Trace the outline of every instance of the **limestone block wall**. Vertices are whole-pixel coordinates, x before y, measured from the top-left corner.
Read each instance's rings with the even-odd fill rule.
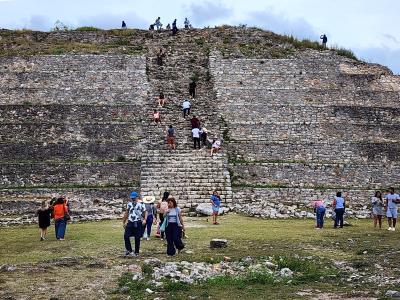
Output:
[[[127,198],[128,190],[138,188],[140,172],[140,159],[145,138],[142,123],[144,117],[143,104],[147,101],[148,83],[146,73],[146,58],[141,56],[119,55],[41,55],[22,57],[0,57],[0,204],[5,215],[15,212],[21,199],[31,210],[39,205],[40,200],[60,193],[70,195],[72,205],[77,208],[89,209],[94,200],[100,197],[102,205],[92,210],[94,214],[111,216],[116,204],[121,205],[122,198]],[[85,218],[81,212],[76,212],[78,218]],[[111,194],[115,188],[115,197]]]
[[[230,156],[230,169],[234,192],[234,203],[270,201],[287,205],[305,205],[317,197],[331,199],[337,190],[345,191],[354,208],[363,207],[375,189],[382,189],[392,186],[400,187],[399,167],[400,157],[399,135],[400,123],[400,109],[399,78],[383,67],[358,63],[333,54],[325,55],[309,52],[307,56],[290,59],[222,59],[217,52],[210,57],[211,72],[215,82],[215,89],[221,115],[226,123],[225,144]]]

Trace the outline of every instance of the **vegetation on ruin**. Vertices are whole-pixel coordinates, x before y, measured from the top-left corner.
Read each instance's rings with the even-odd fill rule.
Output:
[[[50,226],[48,240],[44,242],[39,241],[38,229],[36,225],[0,228],[0,266],[0,290],[6,291],[15,298],[23,298],[28,295],[33,295],[39,299],[49,299],[49,293],[43,292],[43,288],[54,296],[70,295],[71,299],[89,295],[93,298],[126,299],[127,295],[134,299],[153,299],[159,297],[174,299],[186,299],[190,296],[195,296],[201,299],[265,299],[265,295],[272,299],[309,298],[300,296],[302,292],[322,297],[331,293],[345,297],[363,297],[384,295],[386,290],[396,288],[392,286],[371,285],[364,280],[347,281],[352,272],[374,275],[384,274],[389,277],[396,277],[400,274],[395,266],[400,263],[400,238],[397,233],[373,229],[371,220],[350,220],[351,225],[339,230],[333,230],[331,220],[326,219],[326,228],[322,230],[314,230],[314,220],[264,220],[231,214],[220,218],[221,226],[213,226],[208,218],[196,218],[187,220],[187,251],[172,258],[165,257],[165,248],[159,240],[142,241],[142,259],[123,259],[123,231],[120,220],[69,224],[65,241],[56,241],[53,235],[54,228]],[[189,285],[165,281],[163,289],[152,287],[132,281],[129,265],[136,264],[142,267],[143,272],[147,277],[152,271],[151,267],[143,267],[143,260],[149,257],[155,257],[165,261],[191,261],[217,263],[228,257],[232,260],[239,260],[249,255],[255,258],[269,257],[282,267],[289,267],[295,274],[291,280],[276,282],[270,275],[257,272],[237,277],[222,276],[194,285]],[[209,249],[209,241],[213,238],[227,238],[228,248],[216,250]],[[59,282],[54,278],[63,278],[64,287],[61,292]],[[148,287],[157,293],[149,295],[144,291]],[[347,267],[338,268],[334,265],[339,262]],[[15,271],[6,271],[7,267],[15,267]],[[355,269],[350,273],[348,266]]]
[[[69,53],[76,54],[99,54],[104,53],[117,54],[143,55],[148,51],[147,46],[148,40],[152,40],[156,34],[162,38],[169,36],[167,32],[153,32],[136,29],[119,29],[103,30],[90,26],[79,27],[75,29],[70,29],[62,24],[49,33],[32,31],[27,29],[14,31],[8,30],[0,30],[0,56],[27,55],[35,55],[46,54],[57,55]],[[192,30],[187,34],[191,34],[196,45],[206,55],[216,48],[224,58],[242,58],[240,57],[273,59],[290,58],[296,56],[298,51],[312,50],[317,51],[333,51],[338,55],[357,60],[353,51],[335,46],[325,49],[319,42],[306,39],[301,40],[292,36],[275,34],[271,32],[245,26],[235,27],[225,25],[217,27]],[[93,35],[93,42],[81,42],[81,37],[86,32],[98,36],[98,42]],[[64,34],[58,38],[47,39],[50,35]],[[173,39],[180,39],[180,34]],[[71,37],[67,40],[65,36]]]

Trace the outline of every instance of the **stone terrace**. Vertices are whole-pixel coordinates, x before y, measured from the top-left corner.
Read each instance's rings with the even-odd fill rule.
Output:
[[[282,216],[287,207],[305,209],[314,198],[330,199],[338,189],[344,191],[353,209],[365,208],[374,189],[382,189],[390,185],[399,186],[400,76],[394,76],[386,67],[362,63],[339,55],[334,51],[299,48],[283,37],[257,29],[220,27],[215,29],[183,30],[173,37],[167,32],[152,32],[137,30],[120,30],[85,32],[11,32],[0,29],[0,223],[30,222],[41,200],[62,194],[69,196],[75,212],[81,220],[119,217],[130,190],[140,188],[143,194],[160,196],[163,191],[170,189],[184,208],[191,211],[198,203],[208,201],[208,194],[215,188],[221,189],[225,205],[231,206],[247,202],[278,204]],[[181,103],[188,94],[188,85],[192,77],[198,80],[197,98],[192,101],[194,113],[211,132],[210,137],[223,137],[223,152],[212,159],[206,150],[192,151],[189,122],[181,117]],[[152,123],[155,98],[161,90],[167,97],[167,106],[161,109],[162,125]],[[178,148],[173,152],[168,151],[165,142],[165,126],[171,124],[176,128]],[[162,67],[156,64],[156,52],[161,46],[167,53]]]
[[[266,201],[298,206],[309,206],[310,200],[318,198],[331,199],[336,190],[344,191],[353,208],[366,206],[374,189],[383,189],[389,186],[398,186],[400,181],[399,165],[400,155],[399,139],[400,119],[400,78],[383,67],[361,64],[334,54],[311,52],[302,58],[284,59],[222,59],[216,52],[211,59],[211,68],[215,81],[215,89],[222,114],[229,128],[229,146],[230,166],[234,190],[234,201]]]
[[[33,216],[40,200],[64,194],[71,198],[72,208],[82,218],[110,218],[118,216],[114,212],[121,212],[123,201],[130,190],[138,188],[140,173],[140,161],[144,134],[142,128],[142,109],[147,97],[148,83],[146,79],[146,59],[140,56],[112,55],[65,55],[59,56],[4,57],[0,59],[0,121],[1,159],[0,179],[2,191],[0,197],[2,222],[8,223],[22,212],[25,218]]]

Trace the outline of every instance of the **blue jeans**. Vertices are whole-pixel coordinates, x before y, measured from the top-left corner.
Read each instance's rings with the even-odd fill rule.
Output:
[[[66,221],[62,218],[58,219],[55,219],[55,234],[57,239],[64,239],[66,228]]]
[[[130,238],[132,236],[136,237],[135,238],[135,253],[139,255],[140,244],[140,240],[142,232],[142,223],[140,222],[134,222],[128,221],[128,222],[125,228],[124,236],[124,240],[126,251],[131,252],[132,252],[132,248]]]
[[[344,208],[337,208],[339,209],[335,209],[336,216],[334,225],[335,229],[338,225],[341,229],[343,226],[343,217],[345,210]]]
[[[184,108],[183,111],[183,116],[185,119],[187,115],[188,116],[190,113],[190,108]]]
[[[151,229],[153,221],[154,220],[153,215],[148,215],[146,220],[146,224],[142,226],[142,232],[141,236],[143,236],[146,229],[147,227],[147,237],[150,237],[151,233]]]
[[[317,228],[323,228],[324,222],[324,216],[326,211],[325,207],[317,207],[316,212],[316,218],[317,224]]]
[[[176,251],[176,249],[181,250],[184,248],[184,245],[181,238],[182,234],[182,228],[177,225],[179,224],[175,223],[168,223],[168,226],[167,226],[165,231],[167,243],[167,255],[171,255],[169,256],[175,255]]]

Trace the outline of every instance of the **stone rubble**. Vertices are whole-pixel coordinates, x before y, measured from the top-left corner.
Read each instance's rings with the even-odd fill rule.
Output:
[[[152,279],[151,284],[157,286],[161,286],[164,279],[168,279],[173,281],[191,284],[213,278],[226,275],[233,276],[243,275],[247,273],[256,272],[271,274],[279,280],[279,278],[286,278],[294,276],[294,272],[287,268],[284,268],[280,270],[277,269],[277,265],[268,259],[257,260],[247,257],[239,261],[231,262],[224,261],[214,264],[203,262],[189,262],[185,261],[177,262],[163,262],[155,258],[145,259],[144,264],[152,267],[153,271],[151,275]],[[133,280],[141,280],[143,276],[140,270],[136,270],[133,276]]]

